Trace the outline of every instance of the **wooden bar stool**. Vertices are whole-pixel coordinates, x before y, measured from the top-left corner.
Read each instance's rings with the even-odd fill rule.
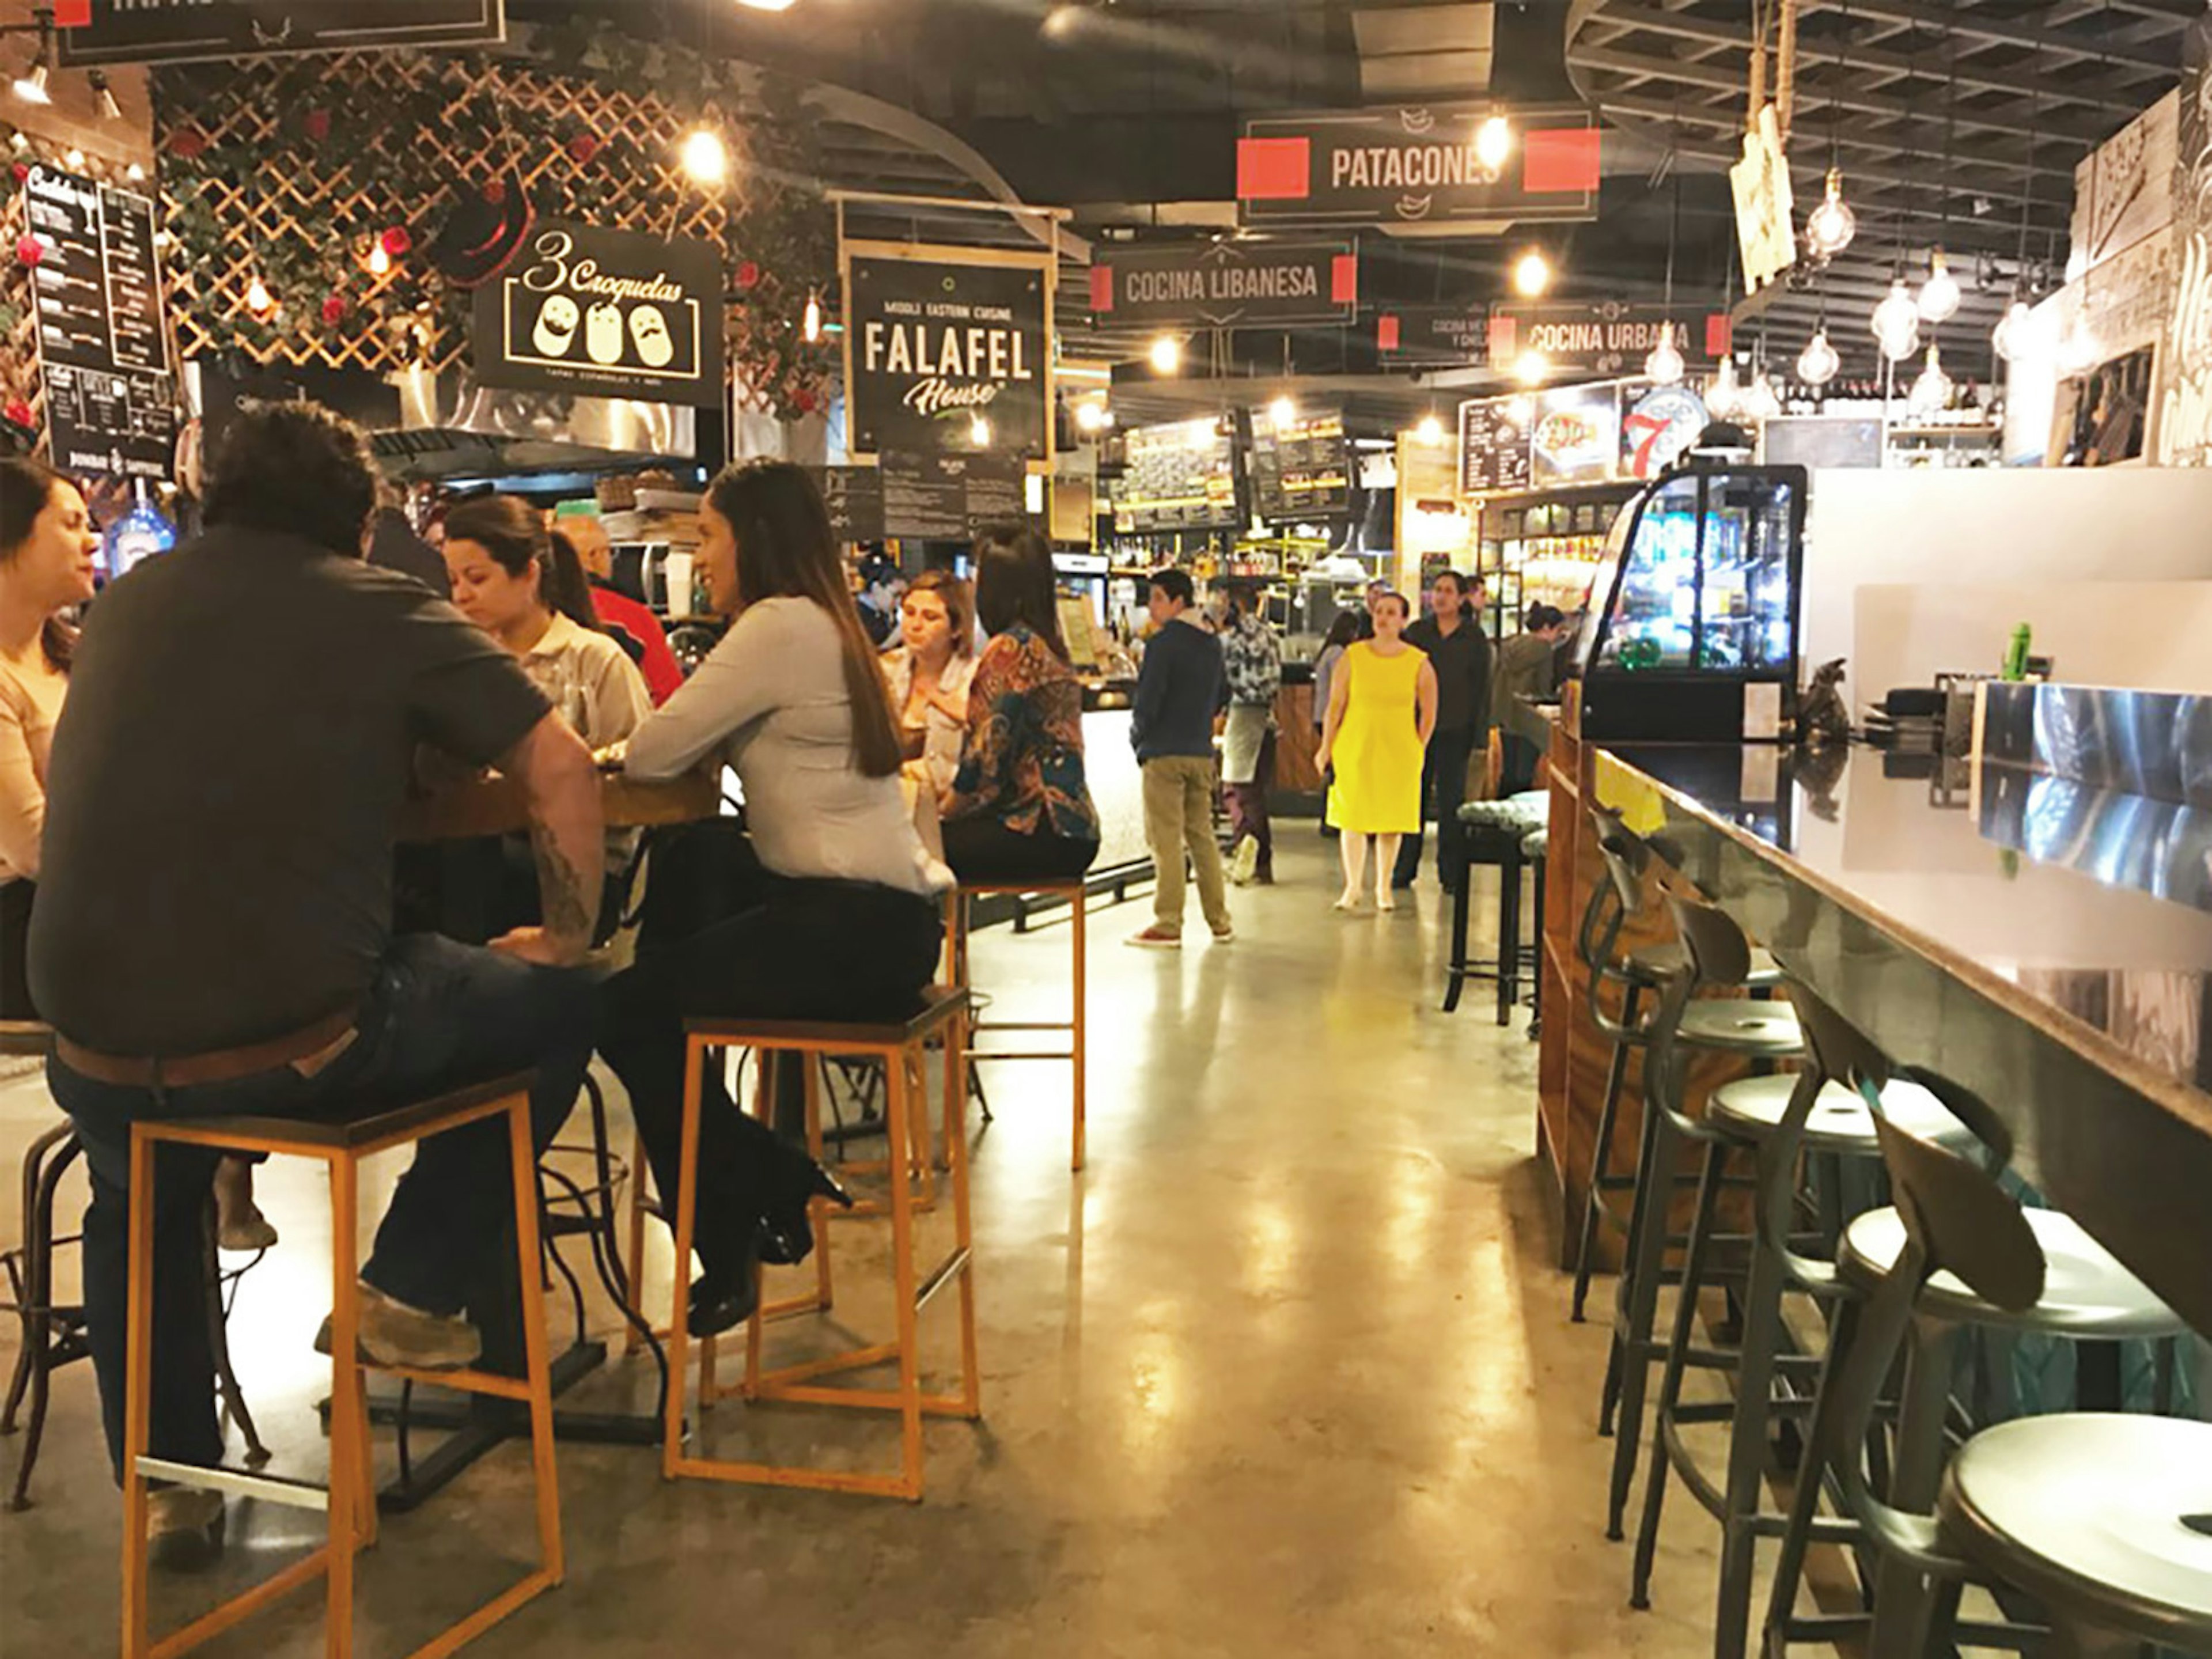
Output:
[[[162,1659],[190,1650],[318,1576],[326,1580],[326,1651],[336,1659],[351,1655],[355,1552],[375,1543],[377,1527],[363,1364],[357,1360],[358,1169],[362,1159],[502,1114],[510,1129],[526,1375],[520,1379],[471,1370],[425,1371],[377,1365],[404,1381],[527,1402],[531,1412],[539,1565],[516,1584],[416,1650],[411,1659],[437,1659],[459,1649],[564,1577],[547,1337],[539,1281],[538,1209],[529,1103],[530,1074],[498,1079],[349,1122],[223,1117],[136,1121],[131,1134],[122,1631],[124,1659]],[[319,1159],[327,1166],[332,1205],[333,1289],[329,1486],[173,1462],[147,1455],[151,1396],[155,1152],[162,1142]],[[147,1531],[149,1478],[326,1513],[328,1540],[304,1559],[156,1641],[149,1628]]]
[[[969,1060],[1044,1060],[1071,1061],[1073,1067],[1072,1170],[1081,1172],[1086,1162],[1086,1069],[1087,1003],[1086,990],[1086,878],[1077,877],[1056,880],[963,883],[951,899],[947,933],[951,975],[956,985],[971,989],[969,899],[981,896],[1012,895],[1020,901],[1038,895],[1065,900],[1069,907],[1072,957],[1072,1017],[1066,1021],[975,1021],[970,1034],[978,1038],[989,1032],[1066,1033],[1068,1048],[996,1051],[969,1048]],[[956,1133],[963,1101],[947,1102],[947,1135]]]
[[[908,1146],[914,1115],[927,1112],[926,1057],[933,1041],[945,1044],[950,1095],[957,1102],[964,1097],[968,993],[961,988],[932,988],[919,1012],[904,1022],[874,1024],[710,1018],[688,1020],[682,1164],[674,1220],[678,1311],[670,1324],[670,1384],[664,1403],[663,1474],[918,1499],[922,1492],[921,1423],[924,1414],[980,1419],[981,1401],[975,1330],[970,1201],[964,1136],[948,1137],[949,1182],[952,1189],[955,1237],[951,1253],[926,1274],[918,1273],[915,1255],[915,1174],[909,1161],[893,1158],[887,1169],[896,1328],[895,1340],[772,1370],[761,1369],[762,1334],[769,1310],[760,1308],[748,1322],[746,1380],[740,1392],[748,1399],[898,1412],[902,1420],[902,1455],[897,1474],[861,1473],[694,1455],[684,1446],[683,1384],[690,1340],[680,1309],[695,1237],[702,1085],[710,1051],[731,1048],[805,1056],[811,1087],[817,1056],[851,1055],[880,1061],[887,1079],[886,1129],[890,1147]],[[957,1279],[963,1382],[957,1395],[925,1395],[920,1379],[919,1313],[938,1291]],[[822,1386],[817,1378],[896,1363],[898,1385],[887,1390]],[[817,1199],[812,1207],[817,1253],[826,1250],[827,1201]],[[828,1295],[825,1277],[817,1279],[817,1296]]]

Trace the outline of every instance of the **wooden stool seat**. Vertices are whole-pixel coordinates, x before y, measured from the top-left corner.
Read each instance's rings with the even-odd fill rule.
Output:
[[[928,1115],[925,1060],[933,1042],[944,1047],[948,1110],[965,1097],[969,993],[961,987],[931,987],[915,1012],[902,1021],[851,1022],[711,1017],[688,1018],[680,1175],[673,1224],[677,1264],[663,1444],[663,1475],[920,1499],[923,1483],[921,1428],[924,1415],[981,1416],[980,1374],[976,1349],[970,1203],[964,1135],[947,1134],[955,1236],[952,1251],[927,1273],[918,1272],[915,1255],[915,1177],[929,1170],[927,1145],[913,1136]],[[762,1370],[763,1331],[769,1320],[796,1312],[827,1312],[831,1303],[825,1221],[834,1213],[819,1196],[810,1206],[815,1234],[817,1289],[813,1297],[757,1306],[747,1323],[745,1380],[735,1391],[747,1400],[894,1411],[902,1418],[902,1456],[896,1474],[860,1473],[692,1455],[684,1445],[683,1398],[690,1339],[683,1311],[696,1224],[698,1141],[708,1053],[729,1047],[799,1054],[805,1063],[809,1141],[819,1152],[817,1060],[832,1054],[880,1060],[886,1076],[887,1202],[872,1211],[891,1219],[896,1339],[771,1370]],[[920,1382],[919,1312],[941,1289],[957,1282],[963,1379],[956,1395],[924,1395]],[[824,1386],[820,1378],[894,1364],[899,1368],[896,1389]],[[702,1409],[714,1400],[711,1338],[702,1346],[699,1401]]]
[[[123,1652],[126,1659],[164,1659],[198,1646],[300,1585],[322,1577],[327,1583],[326,1643],[331,1655],[350,1654],[355,1553],[376,1542],[377,1522],[363,1370],[373,1368],[428,1385],[526,1402],[531,1413],[539,1565],[519,1582],[416,1650],[414,1659],[450,1654],[564,1577],[554,1449],[550,1358],[542,1297],[532,1293],[540,1271],[538,1207],[529,1094],[532,1076],[520,1073],[348,1120],[303,1120],[215,1116],[134,1121],[131,1146],[124,1539]],[[176,1463],[147,1455],[151,1404],[154,1158],[164,1141],[242,1152],[317,1158],[326,1164],[331,1185],[333,1288],[328,1487],[236,1470]],[[358,1360],[358,1170],[362,1158],[500,1115],[508,1121],[526,1366],[521,1379],[471,1370],[423,1371]],[[147,1519],[149,1478],[326,1513],[327,1540],[303,1559],[155,1642],[149,1630]]]
[[[948,901],[948,955],[954,982],[972,988],[969,955],[971,930],[967,902],[974,896],[1043,895],[1064,899],[1069,906],[1072,957],[1072,1011],[1069,1019],[1054,1021],[974,1021],[969,1034],[979,1038],[988,1033],[1065,1033],[1069,1040],[1066,1048],[1018,1049],[970,1048],[969,1060],[1064,1060],[1073,1064],[1072,1171],[1082,1171],[1087,1157],[1087,876],[1051,878],[965,879]],[[948,1135],[952,1133],[957,1103],[948,1102]]]
[[[51,1051],[52,1038],[52,1028],[40,1021],[0,1020],[0,1057],[46,1058]]]

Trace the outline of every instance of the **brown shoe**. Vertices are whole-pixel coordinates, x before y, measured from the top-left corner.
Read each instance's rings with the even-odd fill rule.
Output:
[[[148,1492],[148,1537],[150,1561],[165,1571],[198,1571],[212,1565],[221,1552],[225,1528],[225,1504],[222,1492],[188,1486],[167,1486]]]
[[[363,1364],[422,1370],[458,1370],[474,1364],[482,1354],[481,1334],[464,1318],[432,1315],[395,1300],[364,1281],[358,1281],[360,1318],[356,1341],[357,1360]],[[314,1351],[328,1355],[333,1349],[332,1321],[326,1317],[314,1340]]]
[[[1182,942],[1181,935],[1155,924],[1127,938],[1125,942],[1130,945],[1143,948],[1170,950],[1179,949]]]

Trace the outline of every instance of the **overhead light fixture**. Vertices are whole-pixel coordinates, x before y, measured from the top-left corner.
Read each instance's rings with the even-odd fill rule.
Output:
[[[1425,415],[1417,425],[1414,434],[1417,441],[1423,445],[1433,447],[1443,444],[1446,435],[1444,427],[1439,416],[1432,412]]]
[[[1552,264],[1540,250],[1531,249],[1520,255],[1511,269],[1511,280],[1515,290],[1523,297],[1534,298],[1540,296],[1549,287],[1553,275]]]
[[[1279,434],[1285,433],[1296,425],[1297,416],[1297,407],[1290,397],[1285,394],[1276,397],[1271,403],[1268,409],[1270,422],[1274,431]]]
[[[1644,375],[1656,385],[1668,386],[1680,383],[1686,372],[1686,364],[1682,354],[1674,341],[1671,324],[1660,342],[1647,356],[1644,367]]]
[[[818,343],[822,336],[823,327],[822,309],[817,293],[811,290],[803,310],[801,329],[804,340],[810,344]]]
[[[1927,348],[1923,368],[1908,392],[1907,407],[1912,413],[1924,416],[1939,412],[1948,405],[1954,390],[1952,380],[1941,368],[1939,348],[1932,342]]]
[[[1552,365],[1548,357],[1541,351],[1532,349],[1522,352],[1514,365],[1513,374],[1522,384],[1532,386],[1540,383],[1551,371]]]
[[[1163,334],[1153,340],[1149,349],[1149,361],[1154,371],[1162,374],[1174,374],[1181,366],[1182,349],[1182,343],[1174,336]]]
[[[1097,399],[1086,399],[1076,404],[1073,412],[1074,421],[1079,430],[1086,434],[1093,434],[1103,429],[1108,422],[1108,411],[1104,404]]]
[[[86,154],[79,148],[72,147],[64,153],[63,163],[73,172],[81,172],[87,164]]]
[[[1828,339],[1823,326],[1818,328],[1796,360],[1796,373],[1799,380],[1808,386],[1818,386],[1825,385],[1838,373],[1841,366],[1840,356]]]
[[[1992,333],[1991,347],[1999,359],[2008,363],[2016,361],[2027,344],[2027,336],[2032,325],[2032,310],[2024,297],[2016,294]]]
[[[766,12],[779,13],[790,9],[795,0],[738,0],[738,3],[748,9]]]
[[[1716,420],[1730,419],[1741,410],[1742,389],[1737,381],[1734,360],[1731,356],[1723,356],[1716,374],[1707,386],[1705,396],[1708,414]]]
[[[115,97],[108,78],[103,70],[94,70],[88,72],[88,84],[96,95],[98,113],[104,121],[119,121],[123,119],[123,111]]]
[[[1041,31],[1049,40],[1064,41],[1073,37],[1083,21],[1084,7],[1073,3],[1061,3],[1052,7],[1047,13],[1041,26]]]
[[[705,185],[719,185],[727,179],[728,153],[722,137],[713,127],[702,125],[693,129],[684,140],[679,151],[681,165],[688,176],[695,182]]]
[[[392,264],[392,256],[385,246],[382,234],[372,238],[366,267],[373,276],[381,276],[389,273]]]
[[[1742,413],[1752,419],[1764,421],[1778,417],[1783,414],[1783,407],[1778,392],[1768,374],[1763,368],[1755,374],[1753,380],[1743,394],[1740,405]]]
[[[979,448],[988,447],[992,441],[992,427],[988,418],[980,413],[971,415],[969,423],[969,439]]]
[[[40,106],[52,104],[50,84],[56,58],[54,14],[51,7],[41,7],[35,16],[39,44],[29,70],[12,82],[12,92],[18,100]]]
[[[1956,313],[1961,300],[1960,286],[1950,272],[1943,252],[1939,247],[1931,253],[1930,271],[1917,296],[1918,316],[1930,324],[1941,324]]]
[[[1482,122],[1477,131],[1474,146],[1476,158],[1485,170],[1493,174],[1501,171],[1510,153],[1513,132],[1509,122],[1503,115],[1492,115]]]
[[[126,179],[132,183],[143,182],[147,177],[146,170],[142,164],[134,161],[126,167]]]
[[[1889,294],[1875,307],[1871,318],[1871,329],[1886,356],[1893,361],[1903,361],[1918,349],[1919,308],[1901,275],[1893,280]]]
[[[260,274],[257,273],[251,279],[245,295],[245,302],[248,309],[257,317],[264,316],[275,307],[275,299]]]
[[[1814,254],[1823,258],[1832,258],[1849,246],[1856,233],[1856,216],[1843,198],[1840,170],[1832,167],[1827,173],[1823,199],[1813,209],[1806,222],[1807,244]]]

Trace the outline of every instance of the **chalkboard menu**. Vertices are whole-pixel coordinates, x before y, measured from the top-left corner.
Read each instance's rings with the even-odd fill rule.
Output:
[[[818,470],[816,478],[822,489],[834,537],[841,544],[877,541],[885,538],[882,477],[875,467],[834,466]]]
[[[1235,527],[1239,522],[1233,435],[1215,420],[1206,418],[1164,426],[1131,429],[1125,438],[1126,471],[1114,489],[1115,527],[1121,534]]]
[[[1266,410],[1253,412],[1250,472],[1255,514],[1267,522],[1328,520],[1345,517],[1350,511],[1350,454],[1341,410],[1303,411],[1289,422],[1279,422]]]
[[[1526,398],[1474,400],[1460,405],[1461,466],[1459,484],[1462,494],[1527,489],[1531,478],[1531,436]]]
[[[48,419],[55,459],[66,470],[156,478],[168,476],[177,435],[175,400],[162,312],[153,204],[149,198],[39,166],[29,170],[24,186],[29,228],[41,252],[31,274],[41,369],[48,396]]]
[[[817,471],[835,536],[840,542],[862,542],[892,538],[967,542],[989,526],[1026,523],[1024,465],[1018,457],[992,454],[924,454],[886,451],[879,466],[830,467]]]

